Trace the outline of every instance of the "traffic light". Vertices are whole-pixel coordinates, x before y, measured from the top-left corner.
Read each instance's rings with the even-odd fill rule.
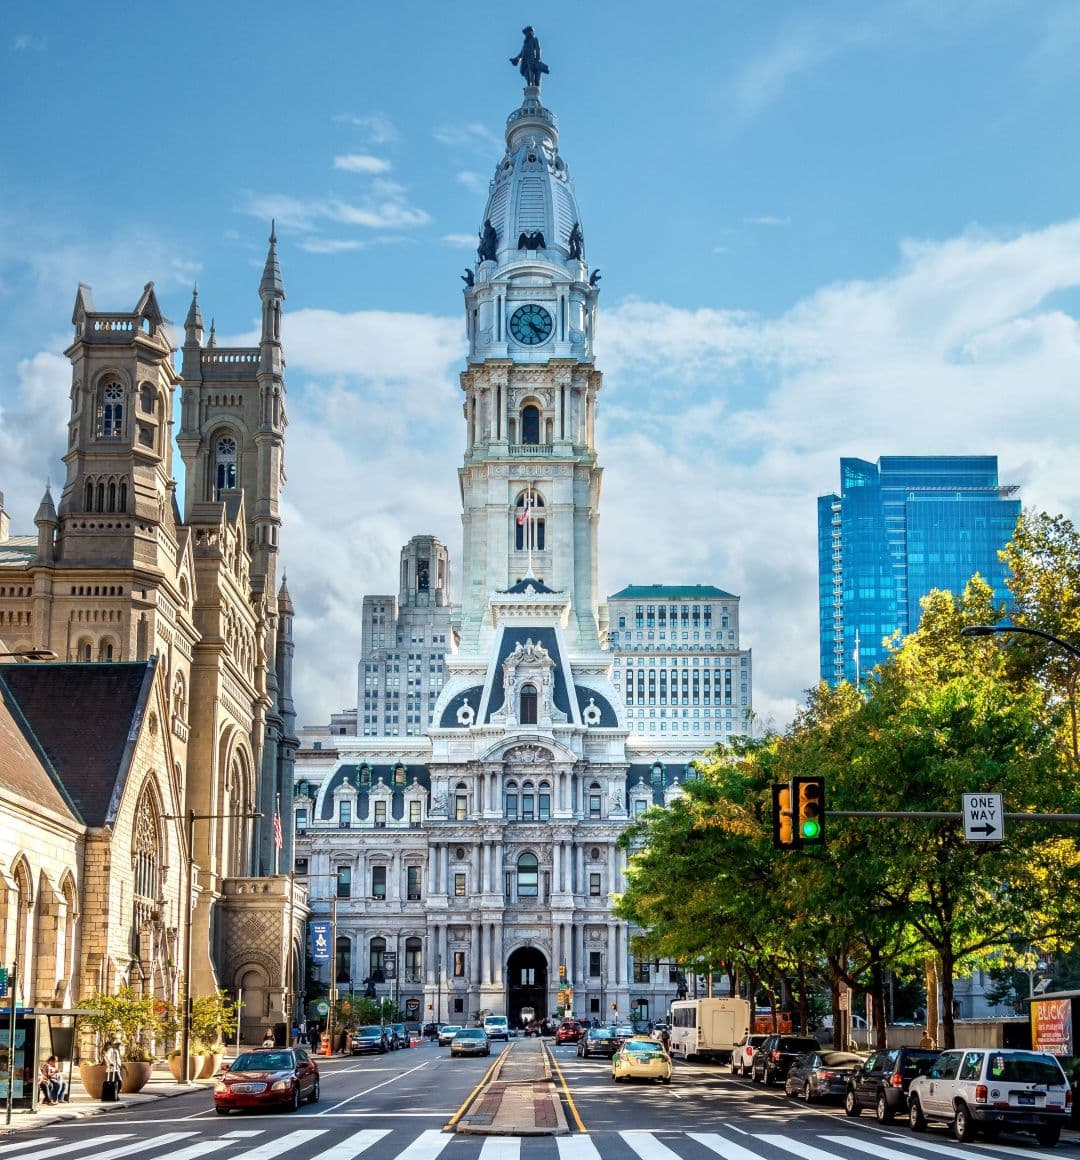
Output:
[[[824,843],[825,813],[825,779],[821,777],[797,777],[792,780],[791,790],[796,802],[797,820],[796,843],[800,845],[819,845]]]
[[[566,977],[566,965],[561,963],[559,966],[559,977],[560,981],[565,981]]]
[[[791,849],[796,846],[792,802],[792,785],[788,784],[776,784],[772,785],[773,807],[773,844],[776,849]]]

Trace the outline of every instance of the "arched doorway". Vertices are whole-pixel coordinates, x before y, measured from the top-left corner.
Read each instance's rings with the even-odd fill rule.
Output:
[[[522,947],[510,954],[507,964],[508,987],[507,1004],[507,1014],[510,1025],[517,1028],[522,1026],[521,1013],[523,1008],[530,1007],[534,1010],[536,1019],[547,1017],[548,964],[544,954],[534,947]]]

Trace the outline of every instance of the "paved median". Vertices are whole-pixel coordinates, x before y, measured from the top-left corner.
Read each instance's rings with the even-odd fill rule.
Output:
[[[569,1130],[544,1047],[540,1039],[512,1041],[499,1056],[489,1076],[455,1126],[459,1133],[518,1136],[569,1134]]]

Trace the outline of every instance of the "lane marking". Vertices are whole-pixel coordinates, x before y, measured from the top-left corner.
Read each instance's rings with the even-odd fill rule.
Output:
[[[481,1090],[488,1082],[501,1056],[501,1051],[492,1061],[479,1082],[470,1093],[465,1100],[444,1126],[443,1131],[447,1132],[454,1128],[470,1106]]]
[[[319,1160],[348,1160],[360,1154],[389,1134],[390,1129],[365,1129],[355,1133],[343,1141],[318,1153]]]
[[[886,1135],[885,1138],[906,1146],[924,1149],[936,1154],[954,1158],[954,1160],[969,1160],[973,1153],[968,1146],[952,1146],[923,1139]],[[863,1140],[840,1136],[823,1136],[822,1139],[836,1143],[843,1143],[860,1151],[886,1158],[902,1155],[908,1160],[912,1157],[910,1152],[900,1153]],[[985,1153],[996,1151],[1011,1155],[1016,1155],[1015,1147],[980,1141],[977,1146],[980,1152]]]
[[[5,1155],[18,1150],[37,1145],[42,1145],[54,1143],[58,1141],[61,1137],[46,1137],[46,1138],[34,1140],[25,1140],[21,1142],[10,1143],[6,1138],[4,1141],[2,1150]]]
[[[588,1134],[573,1136],[562,1136],[556,1137],[556,1141],[560,1160],[600,1160],[600,1153]]]
[[[657,1139],[651,1133],[639,1131],[623,1131],[618,1134],[632,1150],[643,1160],[679,1160],[678,1154]]]
[[[480,1155],[480,1160],[519,1160],[521,1144],[520,1138],[488,1137],[484,1141]]]
[[[562,1086],[563,1095],[576,1123],[578,1132],[584,1133],[587,1131],[570,1091],[564,1074],[561,1069],[552,1049],[542,1044],[542,1049],[548,1052],[549,1059]]]
[[[716,1133],[692,1133],[687,1133],[689,1138],[721,1156],[726,1160],[760,1160],[760,1154],[749,1149]]]
[[[322,1111],[315,1114],[320,1117],[329,1114],[359,1098],[388,1085],[394,1083],[427,1067],[429,1061],[425,1061],[406,1071],[399,1073],[395,1073],[382,1082],[357,1092]]]
[[[231,1156],[229,1160],[274,1160],[281,1153],[301,1146],[326,1134],[326,1129],[304,1129],[289,1133],[268,1143]]]
[[[120,1140],[130,1139],[130,1133],[122,1133],[103,1136],[84,1140],[70,1141],[65,1144],[65,1151],[81,1150]],[[54,1148],[43,1148],[38,1151],[32,1152],[20,1158],[20,1160],[46,1160],[54,1155]],[[32,1141],[37,1144],[43,1141]]]
[[[453,1137],[441,1130],[430,1129],[424,1132],[398,1155],[396,1160],[435,1160],[447,1145]]]

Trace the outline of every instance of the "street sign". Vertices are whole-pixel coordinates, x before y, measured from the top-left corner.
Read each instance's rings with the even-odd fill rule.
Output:
[[[962,794],[962,813],[965,839],[969,841],[1002,841],[1004,834],[1004,813],[1001,793]]]
[[[321,1016],[326,1016],[329,1012],[330,1008],[328,1003],[325,1001],[319,1001],[316,1005],[316,1011]]]

